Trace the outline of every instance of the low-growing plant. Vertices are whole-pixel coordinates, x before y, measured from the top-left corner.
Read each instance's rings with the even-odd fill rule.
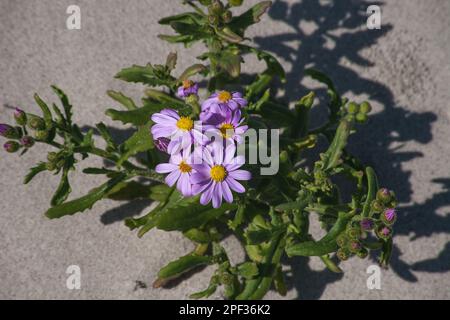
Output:
[[[171,27],[176,34],[158,36],[163,40],[188,46],[201,41],[207,50],[197,58],[201,61],[180,72],[176,71],[177,53],[170,53],[164,64],[134,65],[119,72],[115,77],[128,82],[141,83],[149,87],[139,104],[120,92],[108,91],[108,95],[122,106],[122,110],[108,109],[105,114],[114,120],[137,128],[125,142],[118,144],[102,121],[85,133],[72,120],[73,108],[65,93],[55,86],[51,86],[62,104],[47,104],[36,93],[34,97],[43,114],[37,115],[17,108],[14,114],[16,125],[0,124],[0,134],[9,139],[3,146],[7,152],[23,154],[37,143],[49,144],[56,150],[47,154],[47,158],[31,168],[24,181],[28,183],[40,172],[48,171],[60,176],[60,183],[50,201],[51,206],[45,214],[50,220],[85,211],[102,199],[131,200],[146,198],[155,201],[146,215],[125,219],[125,225],[142,237],[153,228],[180,232],[196,246],[193,251],[166,265],[159,271],[153,287],[160,287],[203,265],[213,265],[217,268],[204,291],[193,293],[192,298],[209,297],[221,286],[226,299],[261,299],[272,287],[283,296],[287,291],[282,268],[282,259],[298,256],[318,256],[331,272],[342,272],[337,262],[356,256],[363,259],[372,251],[380,251],[379,262],[387,267],[392,248],[392,226],[396,219],[396,200],[393,191],[379,187],[374,170],[362,164],[346,148],[349,136],[357,131],[358,125],[365,123],[371,110],[369,102],[357,103],[341,96],[331,80],[318,70],[306,69],[306,75],[326,86],[328,95],[328,119],[320,127],[310,128],[310,110],[320,104],[314,92],[305,92],[304,97],[292,97],[292,102],[277,98],[273,89],[275,81],[285,83],[285,72],[276,58],[266,51],[251,46],[245,35],[247,28],[258,22],[271,5],[271,1],[262,1],[238,16],[233,14],[233,8],[242,5],[243,0],[229,0],[226,4],[217,0],[183,1],[192,11],[160,19],[159,23]],[[71,190],[69,175],[79,163],[90,156],[105,158],[105,167],[85,167],[83,174],[106,176],[105,182],[80,198],[68,201]],[[261,165],[252,163],[235,149],[245,151],[246,156],[269,145],[273,146],[270,153],[275,153],[280,168],[273,174],[262,174]],[[221,241],[231,234],[239,240],[246,252],[246,261],[236,264],[231,263]],[[242,79],[241,68],[245,55],[254,55],[265,63],[266,69],[249,82]],[[326,233],[321,239],[314,239],[309,229],[311,215],[316,215]],[[335,177],[343,177],[354,184],[352,192],[345,188],[343,197]],[[255,143],[246,140],[246,132],[256,131],[260,139]],[[269,141],[262,139],[268,131],[274,132]],[[101,148],[95,135],[103,139]]]

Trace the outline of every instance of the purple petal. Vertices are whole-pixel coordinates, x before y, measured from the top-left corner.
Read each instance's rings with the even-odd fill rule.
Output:
[[[214,186],[211,182],[210,184],[208,184],[204,192],[201,196],[200,201],[201,204],[204,205],[208,204],[211,200],[213,191],[214,190]]]
[[[173,170],[165,179],[165,181],[168,186],[173,186],[177,181],[180,176],[181,172],[178,170]]]
[[[249,171],[243,170],[237,170],[229,172],[229,176],[237,180],[250,180],[251,178],[251,174]]]
[[[156,124],[152,126],[151,131],[153,138],[156,139],[163,137],[169,137],[176,131],[176,127],[174,126],[169,126],[158,124]]]
[[[214,143],[213,143],[212,147],[213,151],[213,155],[214,163],[217,164],[221,164],[223,163],[224,155],[223,144],[221,143],[216,143],[218,142]]]
[[[171,116],[160,113],[156,113],[151,116],[151,120],[156,123],[164,125],[171,124],[171,125],[175,125],[177,121],[177,119]]]
[[[158,173],[167,173],[171,172],[175,170],[177,170],[177,166],[175,164],[167,163],[161,163],[156,166],[155,171]]]
[[[222,196],[223,192],[222,190],[221,183],[216,183],[214,186],[214,190],[212,196],[212,203],[214,208],[218,208],[221,206],[222,200]]]
[[[176,111],[172,109],[164,109],[159,112],[162,114],[167,115],[172,117],[178,120],[179,118],[180,120],[180,117],[177,111]]]
[[[190,179],[191,183],[194,184],[199,184],[203,182],[207,181],[211,178],[207,175],[205,175],[201,173],[196,172],[196,173],[191,174]]]
[[[236,180],[229,176],[227,176],[227,177],[225,180],[228,184],[231,189],[236,192],[241,193],[245,192],[245,188],[238,182]]]
[[[184,195],[182,196],[188,197],[192,195],[192,186],[190,182],[190,178],[188,173],[182,173],[177,183],[177,189]]]
[[[226,202],[231,203],[233,202],[233,196],[231,191],[226,181],[224,181],[221,183],[223,191],[223,196]]]

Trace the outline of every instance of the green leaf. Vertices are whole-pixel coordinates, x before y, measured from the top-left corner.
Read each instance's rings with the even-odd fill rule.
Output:
[[[260,229],[256,230],[248,230],[245,232],[245,236],[247,240],[247,244],[251,245],[258,244],[265,242],[270,240],[272,236],[272,232],[270,230],[264,229]]]
[[[192,202],[191,198],[186,198],[185,201],[181,201],[176,205],[168,208],[162,212],[156,224],[157,228],[166,231],[173,231],[175,230],[184,231],[201,226],[206,223],[217,218],[229,210],[232,210],[236,208],[236,204],[222,204],[221,208],[213,209],[210,205],[206,206],[201,205],[198,201]]]
[[[44,162],[40,162],[35,166],[31,168],[30,169],[29,173],[25,176],[23,183],[26,184],[27,184],[39,173],[46,170],[46,163]]]
[[[215,30],[216,34],[221,38],[231,43],[238,43],[243,41],[244,39],[240,36],[227,27],[224,28],[220,30],[220,29]]]
[[[340,123],[336,131],[336,133],[328,149],[323,156],[322,161],[322,167],[324,171],[328,171],[337,166],[341,163],[341,157],[347,142],[348,137],[349,137],[352,126],[350,122],[344,119]]]
[[[129,82],[142,83],[151,86],[156,86],[165,85],[172,86],[173,79],[169,78],[168,74],[163,77],[157,75],[154,68],[150,63],[145,66],[134,65],[131,67],[122,69],[115,77],[122,80]]]
[[[235,78],[239,76],[241,71],[241,58],[239,55],[226,51],[227,52],[223,52],[220,56],[220,60],[218,62],[219,66],[228,73],[231,77]]]
[[[179,277],[181,275],[197,267],[211,263],[211,257],[205,256],[201,256],[192,254],[188,254],[188,255],[181,257],[178,259],[169,263],[158,272],[158,279],[154,282],[153,287],[157,288],[165,284],[168,280]]]
[[[259,273],[258,267],[256,263],[252,262],[244,262],[238,266],[238,271],[239,275],[247,279],[250,279],[258,275]]]
[[[73,164],[73,157],[70,159],[66,159],[66,162],[63,169],[60,182],[51,200],[51,206],[55,206],[59,205],[65,201],[68,197],[72,190],[69,183],[68,174]]]
[[[159,24],[165,25],[169,25],[173,22],[181,22],[189,24],[195,24],[193,23],[200,25],[204,23],[205,22],[205,18],[199,14],[195,12],[186,12],[188,13],[184,13],[167,17],[163,18],[158,21]]]
[[[114,149],[115,149],[116,145],[114,141],[112,136],[104,123],[101,122],[96,124],[96,127],[99,132],[101,136],[105,141],[106,142],[108,147]]]
[[[50,86],[59,98],[63,106],[66,118],[67,124],[70,126],[72,123],[72,105],[71,105],[67,96],[61,89],[54,85]]]
[[[367,167],[366,169],[367,185],[367,194],[366,198],[361,215],[364,217],[368,217],[370,213],[372,200],[373,201],[376,197],[376,192],[379,190],[377,178],[375,172],[371,167]]]
[[[333,226],[329,231],[323,238],[318,241],[308,241],[290,245],[286,247],[286,252],[289,257],[296,256],[322,256],[336,251],[338,247],[336,243],[336,238],[340,233],[344,231],[347,225],[351,218],[351,215],[343,212],[340,212],[337,220]]]
[[[217,284],[214,283],[209,285],[208,288],[202,291],[191,294],[190,297],[192,299],[197,299],[206,298],[214,294],[217,289]]]
[[[53,207],[48,210],[45,214],[48,218],[52,219],[56,218],[60,218],[67,215],[72,215],[78,212],[81,212],[87,209],[92,207],[96,202],[100,200],[115,186],[126,178],[126,174],[122,174],[108,181],[99,187],[94,189],[86,195],[80,198],[67,202],[61,204]]]
[[[186,45],[190,44],[192,42],[197,41],[197,39],[191,35],[177,35],[173,36],[169,35],[158,35],[158,39],[159,38],[162,40],[164,40],[170,43],[183,43]]]
[[[161,111],[165,107],[160,104],[155,104],[147,103],[146,105],[140,108],[134,110],[124,111],[120,111],[112,109],[106,110],[105,114],[109,116],[113,120],[120,121],[124,124],[130,123],[134,125],[144,125],[150,120],[150,116],[154,113]]]
[[[132,200],[140,198],[144,198],[149,199],[150,189],[149,185],[144,185],[136,181],[125,181],[118,184],[112,189],[108,193],[105,197],[110,199],[119,201],[128,200]]]
[[[126,96],[120,92],[117,92],[112,90],[108,90],[107,93],[109,97],[110,97],[121,104],[128,110],[132,110],[137,109],[137,107],[132,99]]]
[[[251,8],[242,14],[238,16],[233,18],[231,22],[229,23],[229,27],[242,36],[243,36],[247,28],[252,25],[259,22],[261,17],[268,9],[272,3],[271,1],[262,1]]]
[[[143,98],[144,105],[149,104],[155,103],[155,101],[169,108],[175,109],[182,112],[189,112],[191,107],[183,101],[177,98],[175,98],[162,91],[153,89],[148,89],[144,91],[148,98],[149,99]]]
[[[334,85],[331,79],[325,74],[317,70],[310,68],[311,69],[307,69],[304,71],[305,75],[309,76],[314,79],[324,84],[331,90],[335,92],[336,92],[335,86]]]
[[[213,241],[213,239],[209,234],[208,232],[203,231],[196,228],[194,228],[186,231],[182,234],[188,239],[197,243],[209,243]]]
[[[48,106],[39,96],[36,92],[34,95],[34,98],[39,107],[40,107],[43,114],[43,117],[47,128],[50,128],[52,125],[52,115]]]
[[[122,147],[123,153],[115,164],[119,167],[130,157],[137,154],[137,153],[146,151],[154,147],[153,142],[150,131],[150,122],[146,125],[141,127],[127,140],[123,143]]]

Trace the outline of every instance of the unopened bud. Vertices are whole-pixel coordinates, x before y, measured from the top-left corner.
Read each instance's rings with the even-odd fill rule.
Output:
[[[388,203],[392,200],[391,192],[386,188],[380,188],[377,193],[376,198],[383,203],[387,204]]]
[[[393,225],[395,222],[397,218],[397,215],[395,209],[392,208],[388,208],[383,212],[381,216],[381,220],[387,225]]]
[[[392,234],[392,229],[387,226],[380,226],[376,231],[376,235],[381,239],[386,240],[390,238],[391,238]]]
[[[208,8],[208,12],[213,15],[216,15],[221,14],[224,8],[224,7],[221,1],[217,0],[214,0],[210,6]]]
[[[372,219],[368,218],[363,218],[360,222],[361,229],[365,231],[369,231],[373,229],[374,227],[374,221]]]
[[[367,114],[361,113],[357,113],[355,117],[356,121],[360,123],[365,123],[368,119]]]
[[[372,209],[373,211],[378,213],[382,211],[383,211],[384,207],[382,203],[380,201],[376,200],[374,200],[371,204]]]
[[[31,148],[34,144],[35,142],[34,139],[30,136],[24,136],[20,139],[20,143],[23,147],[27,148]]]
[[[10,152],[8,153],[13,153],[19,150],[20,146],[20,144],[18,142],[14,141],[6,141],[3,146],[5,151]]]
[[[52,171],[56,169],[56,166],[54,162],[47,162],[45,165],[47,170],[50,171]]]
[[[23,126],[21,125],[26,125],[27,121],[27,117],[25,112],[19,108],[16,108],[14,112],[14,117],[17,124]]]
[[[361,250],[356,253],[356,254],[359,258],[364,259],[368,256],[368,250],[364,248],[361,249]]]
[[[352,226],[347,228],[346,233],[349,238],[355,240],[360,239],[361,235],[361,230],[360,228],[355,226]]]
[[[36,132],[35,130],[34,137],[35,139],[41,141],[45,141],[49,136],[49,132],[45,130],[37,130]]]
[[[43,119],[39,117],[35,116],[31,116],[33,117],[28,117],[28,119],[27,123],[30,128],[36,130],[41,130],[45,129],[45,123]]]
[[[349,244],[348,249],[349,247],[350,252],[355,253],[356,253],[361,250],[362,246],[360,242],[358,241],[351,241]]]
[[[219,19],[217,15],[210,14],[212,15],[208,15],[208,20],[211,25],[217,25],[219,21]]]
[[[344,261],[348,260],[349,256],[350,256],[349,252],[345,249],[343,248],[339,248],[336,254],[336,256],[337,256],[339,260]]]
[[[228,10],[224,12],[221,17],[223,22],[225,23],[229,23],[232,19],[232,12]]]
[[[47,160],[50,162],[54,162],[56,159],[57,161],[58,155],[56,152],[49,152],[47,156]]]
[[[19,139],[21,135],[20,131],[18,129],[7,124],[0,124],[0,136],[2,136],[9,139]]]
[[[336,242],[339,247],[345,247],[347,244],[349,240],[346,234],[345,233],[341,233],[336,239]]]
[[[347,106],[347,109],[348,113],[353,114],[357,114],[359,111],[359,105],[354,102],[350,102]]]
[[[360,109],[359,111],[364,114],[367,114],[371,112],[372,108],[370,104],[366,101],[360,104]]]
[[[167,153],[168,146],[170,142],[171,141],[167,138],[162,137],[155,140],[154,141],[155,145],[158,150],[162,152]]]

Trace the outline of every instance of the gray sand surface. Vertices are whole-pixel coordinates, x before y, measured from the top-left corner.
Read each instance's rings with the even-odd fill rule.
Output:
[[[352,139],[352,150],[378,171],[382,182],[397,192],[401,203],[392,268],[382,272],[381,290],[368,290],[366,268],[374,261],[353,259],[342,265],[345,275],[336,275],[326,271],[317,259],[296,259],[285,267],[291,270],[288,280],[290,289],[286,299],[450,299],[450,127],[449,123],[450,79],[450,2],[446,0],[382,0],[382,30],[367,30],[365,10],[370,2],[358,1],[298,1],[278,1],[260,25],[250,30],[258,45],[273,52],[280,58],[289,74],[287,92],[293,99],[305,92],[302,71],[310,64],[325,71],[334,79],[338,89],[348,96],[371,100],[375,108],[370,122]],[[59,179],[49,174],[40,174],[28,187],[20,184],[29,167],[46,156],[35,147],[22,158],[1,152],[0,204],[0,299],[186,299],[190,293],[204,289],[213,270],[209,267],[171,289],[152,289],[150,285],[160,267],[191,249],[191,244],[178,234],[153,230],[140,240],[122,224],[123,218],[145,213],[148,202],[124,203],[101,201],[91,210],[71,217],[50,221],[43,216]],[[158,18],[183,11],[179,0],[104,0],[88,1],[48,0],[32,1],[0,0],[0,122],[10,122],[12,111],[6,107],[18,105],[27,110],[38,112],[32,97],[36,91],[47,101],[56,101],[49,86],[56,84],[67,92],[75,108],[75,119],[81,126],[92,126],[101,119],[118,128],[104,114],[104,110],[115,104],[105,93],[108,89],[121,90],[137,99],[144,88],[113,79],[115,72],[132,64],[163,63],[169,50],[179,50],[179,66],[188,66],[202,50],[201,45],[187,50],[167,44],[157,38],[157,34],[171,30],[157,24]],[[72,174],[73,198],[102,183],[91,176]],[[66,30],[66,7],[76,3],[81,7],[82,30]],[[82,274],[80,290],[67,290],[66,285],[66,267],[79,264]],[[226,245],[234,262],[243,258],[236,241],[228,238]],[[261,70],[261,64],[250,58],[244,70]],[[81,167],[101,164],[100,160],[92,158]],[[130,132],[121,127],[116,133],[122,137]],[[149,288],[136,288],[136,281],[145,282]],[[267,298],[279,298],[272,291]],[[222,298],[218,291],[212,298]]]

